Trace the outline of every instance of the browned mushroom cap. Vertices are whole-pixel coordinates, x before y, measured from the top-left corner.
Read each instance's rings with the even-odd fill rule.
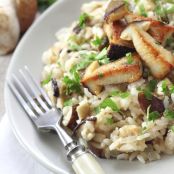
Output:
[[[138,95],[138,99],[141,109],[145,112],[147,112],[147,109],[150,105],[150,110],[151,112],[156,111],[160,112],[158,113],[163,113],[165,109],[163,102],[163,101],[154,96],[152,96],[152,100],[148,100],[145,96],[146,95],[142,92],[141,91]]]
[[[127,7],[124,1],[122,0],[110,0],[106,9],[104,18],[106,21],[108,23],[118,20],[122,18],[129,12]]]

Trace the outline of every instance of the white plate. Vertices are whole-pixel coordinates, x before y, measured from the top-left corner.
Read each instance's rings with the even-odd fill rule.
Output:
[[[57,30],[63,27],[68,26],[79,16],[80,12],[80,7],[82,3],[90,1],[88,0],[60,0],[54,5],[45,13],[42,16],[31,28],[23,38],[15,52],[12,61],[8,70],[7,78],[10,78],[11,73],[16,71],[20,68],[26,65],[32,70],[32,72],[39,81],[42,68],[41,56],[44,50],[50,47],[55,41],[55,34]],[[15,133],[16,137],[26,150],[30,153],[41,163],[46,167],[58,174],[68,174],[73,173],[70,165],[67,161],[65,157],[65,152],[61,144],[56,135],[48,134],[43,134],[38,132],[33,125],[12,95],[6,84],[5,89],[5,101],[8,114],[11,122],[12,128]],[[172,174],[174,170],[174,157],[172,156],[170,157],[162,158],[162,160],[146,164],[141,164],[138,162],[132,162],[113,160],[99,160],[102,165],[108,174],[113,174],[119,173],[124,174],[146,174],[155,174],[153,173],[163,174],[167,171]]]

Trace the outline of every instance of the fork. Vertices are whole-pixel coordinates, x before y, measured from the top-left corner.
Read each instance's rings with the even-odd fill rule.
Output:
[[[14,73],[9,81],[8,79],[8,84],[11,90],[19,102],[22,107],[25,111],[36,127],[40,130],[52,130],[56,131],[62,143],[67,151],[67,159],[72,162],[72,167],[76,174],[103,174],[105,173],[95,158],[83,145],[79,144],[68,135],[61,125],[61,122],[63,115],[61,110],[56,108],[52,105],[51,101],[44,90],[38,85],[36,81],[32,76],[27,66],[23,67],[25,68],[19,70],[18,75]]]

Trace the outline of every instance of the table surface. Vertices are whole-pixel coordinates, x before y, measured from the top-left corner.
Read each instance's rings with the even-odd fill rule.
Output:
[[[0,67],[1,65],[0,70],[0,121],[2,117],[5,112],[4,99],[4,87],[5,77],[7,70],[9,64],[11,59],[11,55],[6,55],[8,56],[0,56]]]

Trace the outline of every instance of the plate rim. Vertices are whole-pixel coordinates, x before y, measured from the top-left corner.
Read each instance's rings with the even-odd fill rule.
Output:
[[[59,173],[57,172],[59,172],[63,174],[70,174],[63,170],[57,166],[55,169],[55,166],[45,159],[44,159],[38,155],[37,154],[32,148],[27,145],[21,136],[14,123],[13,124],[12,115],[13,115],[12,110],[8,109],[8,106],[9,100],[7,96],[8,96],[8,79],[10,76],[13,65],[17,58],[16,58],[17,56],[16,55],[25,41],[27,37],[38,24],[43,21],[46,16],[49,15],[50,12],[62,3],[66,1],[64,0],[59,0],[56,2],[46,10],[36,19],[35,20],[31,27],[28,30],[19,42],[11,58],[10,64],[9,64],[6,75],[5,80],[4,89],[4,93],[5,109],[10,122],[11,128],[17,140],[24,150],[40,163],[43,167],[45,167],[53,172]]]

